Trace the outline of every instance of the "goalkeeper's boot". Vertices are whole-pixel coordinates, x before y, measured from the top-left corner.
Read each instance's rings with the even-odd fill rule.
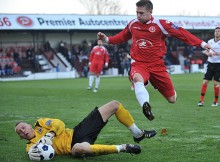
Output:
[[[154,118],[154,116],[151,111],[151,107],[148,102],[145,102],[143,105],[143,113],[151,122]]]
[[[125,146],[125,152],[127,153],[136,154],[140,154],[141,152],[141,147],[139,145],[127,144]]]
[[[136,143],[138,143],[143,140],[143,139],[148,138],[154,137],[157,133],[155,130],[145,131],[147,130],[142,130],[143,134],[142,136],[138,138],[134,137],[133,138]]]
[[[203,101],[199,101],[197,105],[201,107],[205,104],[204,103]]]

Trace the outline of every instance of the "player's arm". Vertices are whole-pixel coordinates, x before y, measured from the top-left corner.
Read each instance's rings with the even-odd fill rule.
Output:
[[[106,40],[107,40],[107,36],[103,33],[102,32],[98,32],[97,35],[97,39],[99,40],[103,40],[101,41],[107,43]]]
[[[176,25],[171,22],[164,20],[160,20],[160,24],[162,25],[165,30],[164,32],[167,36],[168,35],[175,37],[188,44],[192,46],[200,46],[205,49],[208,50],[213,48],[208,44],[194,35],[190,33],[190,32],[183,28]]]
[[[126,28],[117,34],[116,35],[107,37],[104,33],[100,32],[98,32],[97,37],[97,38],[102,40],[104,42],[110,44],[121,44],[125,42],[126,42],[132,38],[131,32],[130,31],[127,25]]]
[[[64,122],[58,119],[45,118],[43,119],[39,119],[36,124],[36,125],[38,124],[40,126],[45,128],[49,130],[37,143],[41,143],[45,144],[52,145],[52,139],[56,136],[60,134],[65,130],[65,126]]]
[[[218,56],[220,56],[220,52],[218,52],[212,51],[214,52],[213,55]]]
[[[107,69],[109,62],[109,55],[107,49],[105,49],[105,66]]]
[[[43,127],[49,130],[49,132],[55,135],[55,136],[60,134],[65,130],[65,126],[64,122],[58,119],[44,118],[45,119],[38,120],[39,124]]]
[[[207,49],[209,50],[203,50],[202,53],[210,57],[213,56],[219,56],[220,54],[220,53],[217,52],[211,49]],[[211,42],[210,41],[212,40],[209,40],[208,43],[210,46]]]
[[[202,53],[210,57],[217,54],[215,53],[217,52],[215,52],[211,50],[203,50]]]
[[[95,48],[94,46],[89,56],[89,62],[88,66],[90,67],[90,65],[91,65],[95,55]]]
[[[90,54],[88,66],[90,66],[92,62],[94,55],[94,48],[93,48]]]

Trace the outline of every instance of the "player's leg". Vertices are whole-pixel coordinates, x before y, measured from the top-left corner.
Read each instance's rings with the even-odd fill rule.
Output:
[[[131,79],[134,85],[134,89],[136,97],[138,101],[142,108],[142,110],[144,114],[149,120],[153,120],[154,118],[154,116],[151,111],[151,107],[149,103],[149,94],[146,88],[145,89],[145,84],[148,80],[149,76],[149,72],[146,70],[136,66],[132,66],[130,74],[130,81]]]
[[[91,90],[95,77],[96,65],[96,63],[92,63],[90,66],[89,73],[90,71],[89,80],[89,84],[87,89],[90,90]]]
[[[132,78],[134,84],[134,88],[136,97],[141,106],[143,106],[143,105],[146,101],[149,102],[149,94],[145,87],[144,82],[144,80],[141,74],[137,73],[136,72],[133,76],[133,80]]]
[[[148,131],[139,129],[135,123],[133,118],[129,112],[129,111],[125,109],[123,105],[119,102],[115,100],[112,101],[104,105],[98,109],[102,117],[104,122],[105,122],[114,114],[119,122],[121,123],[129,129],[133,135],[134,139],[135,142],[139,142],[145,138],[150,138],[156,135],[156,131],[154,130]]]
[[[219,84],[220,72],[215,72],[214,77],[214,101],[212,105],[210,106],[218,106],[218,102],[219,92]]]
[[[203,106],[204,104],[205,96],[207,89],[209,81],[211,81],[214,76],[214,73],[212,69],[214,68],[214,65],[210,63],[209,63],[207,67],[207,70],[204,76],[204,78],[203,82],[201,86],[200,93],[200,101],[198,102],[198,106]]]
[[[98,89],[100,82],[100,78],[101,80],[100,75],[103,68],[103,64],[98,63],[100,64],[97,65],[96,74],[96,80],[95,87],[93,91],[93,92],[97,92],[98,90]]]
[[[204,105],[204,101],[206,92],[208,85],[209,81],[207,80],[203,80],[203,82],[201,86],[200,93],[200,101],[198,102],[198,106],[203,106]]]
[[[87,89],[90,90],[91,90],[95,76],[95,73],[91,71],[90,70],[89,80],[89,84]]]
[[[100,82],[100,74],[98,73],[96,73],[96,79],[95,86],[93,92],[95,92],[95,94],[98,90],[98,89]]]
[[[138,154],[142,151],[141,150],[140,146],[136,145],[129,144],[115,145],[105,145],[95,144],[91,145],[87,142],[81,142],[83,143],[78,143],[73,146],[71,152],[74,157],[80,157],[89,156],[100,155],[111,154],[121,152],[129,153]]]
[[[213,106],[218,106],[218,102],[219,92],[219,85],[217,81],[214,81],[214,101],[212,105]]]
[[[74,134],[71,146],[72,146],[72,154],[75,156],[80,157],[84,155],[93,155],[106,154],[115,153],[123,151],[126,152],[135,153],[136,150],[137,152],[137,147],[140,148],[138,145],[112,145],[108,146],[104,145],[93,145],[98,136],[102,129],[106,124],[109,117],[110,117],[117,111],[116,104],[114,104],[118,101],[113,101],[111,102],[106,104],[98,109],[96,108],[75,127],[74,128]],[[108,111],[106,110],[111,109]]]
[[[152,87],[153,85],[155,89],[156,89],[164,96],[167,101],[171,103],[175,103],[176,101],[177,96],[176,92],[174,88],[174,86],[170,77],[167,71],[165,70],[162,71],[156,71],[151,74],[150,83],[151,81]]]

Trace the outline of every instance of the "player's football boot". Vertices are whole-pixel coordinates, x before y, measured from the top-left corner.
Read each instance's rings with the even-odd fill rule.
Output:
[[[125,146],[125,152],[127,153],[136,154],[140,154],[141,152],[141,147],[139,145],[127,144]]]
[[[211,106],[215,107],[219,105],[218,104],[217,102],[213,102],[213,104]]]
[[[143,105],[143,113],[151,122],[154,118],[154,116],[151,111],[151,107],[148,102],[145,102]]]
[[[134,137],[133,138],[136,143],[138,143],[143,140],[143,139],[148,138],[154,137],[157,133],[155,130],[145,131],[147,130],[142,130],[143,134],[142,136],[138,138]]]
[[[88,85],[87,90],[91,90],[91,87],[89,86]]]
[[[203,103],[205,102],[199,101],[197,105],[201,107],[205,104]]]
[[[95,93],[99,90],[97,88],[94,88],[93,92]]]

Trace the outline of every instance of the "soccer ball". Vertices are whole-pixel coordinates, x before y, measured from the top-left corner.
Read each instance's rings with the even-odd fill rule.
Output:
[[[36,146],[38,149],[38,153],[40,154],[41,160],[50,160],[54,157],[55,153],[54,148],[50,145],[40,143]]]

